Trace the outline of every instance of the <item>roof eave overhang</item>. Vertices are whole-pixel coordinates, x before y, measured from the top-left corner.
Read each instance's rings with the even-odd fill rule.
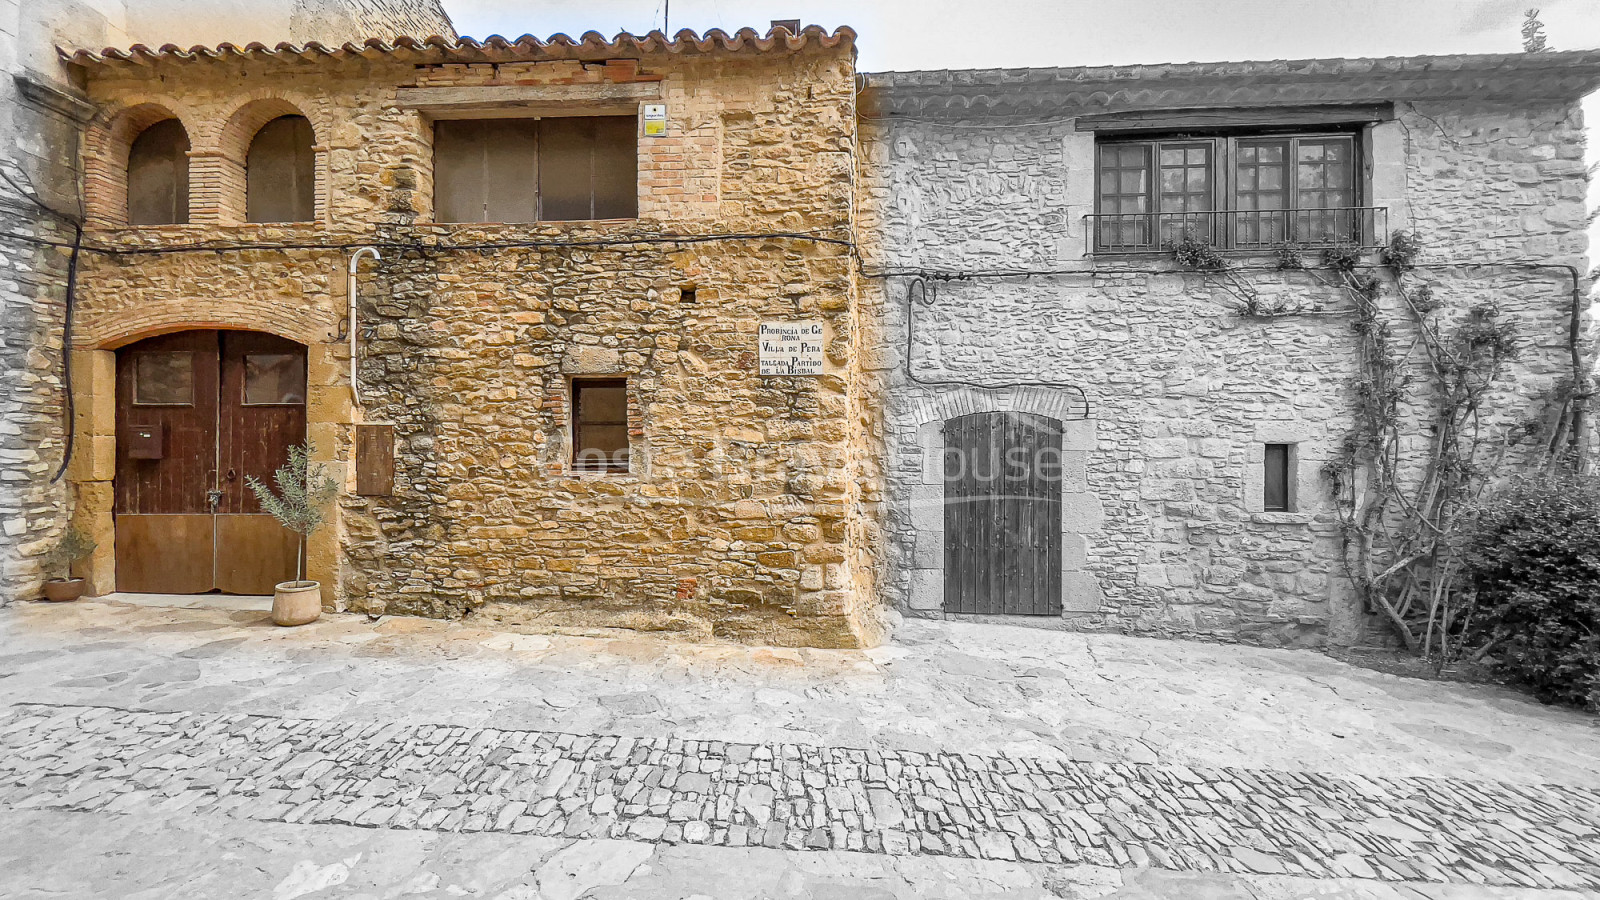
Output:
[[[1562,53],[1461,57],[1418,57],[1371,60],[1321,60],[1062,69],[983,70],[867,74],[862,77],[863,108],[869,115],[968,118],[1001,118],[1048,113],[1065,116],[1133,110],[1350,104],[1380,102],[1471,99],[1485,101],[1576,100],[1600,87],[1600,51],[1573,51]]]
[[[127,49],[109,48],[98,50],[56,48],[62,61],[95,72],[174,64],[256,61],[298,63],[359,59],[419,64],[440,63],[497,63],[552,60],[603,61],[609,59],[631,59],[663,54],[675,56],[793,53],[813,48],[854,50],[855,32],[844,25],[832,32],[813,24],[794,34],[778,27],[763,35],[747,27],[730,34],[717,28],[700,35],[686,28],[671,36],[657,30],[641,36],[624,33],[608,38],[592,30],[575,39],[561,33],[544,40],[528,35],[512,40],[496,35],[483,40],[434,36],[426,38],[398,37],[388,40],[376,38],[331,47],[315,42],[298,45],[286,42],[271,46],[259,43],[184,48],[170,44],[155,48],[140,44]]]

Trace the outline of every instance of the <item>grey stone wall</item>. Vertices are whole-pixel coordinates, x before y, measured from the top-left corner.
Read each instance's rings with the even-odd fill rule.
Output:
[[[890,386],[886,415],[889,568],[882,578],[887,599],[911,615],[939,616],[943,589],[942,421],[972,411],[1073,409],[1074,392],[1041,387],[982,389],[914,383],[905,372],[906,310],[915,306],[913,365],[921,381],[964,380],[999,386],[1019,381],[1056,381],[1080,387],[1087,393],[1088,419],[1069,425],[1064,503],[1064,627],[1212,637],[1276,644],[1372,639],[1338,563],[1338,530],[1321,469],[1353,424],[1354,345],[1351,301],[1321,273],[1270,271],[1270,258],[1243,258],[1243,282],[1293,313],[1264,320],[1240,315],[1240,297],[1222,281],[1176,270],[1167,258],[1085,259],[1081,216],[1093,211],[1093,138],[1065,120],[1023,127],[984,127],[975,122],[877,121],[862,130],[866,197],[861,228],[883,240],[868,268],[986,269],[1063,268],[1080,271],[1032,278],[980,278],[937,285],[933,303],[910,302],[908,278],[874,278],[868,298],[877,305],[886,351],[880,363]],[[1370,202],[1389,207],[1391,230],[1412,229],[1429,242],[1428,261],[1584,263],[1582,129],[1575,107],[1541,103],[1519,108],[1437,104],[1401,105],[1397,121],[1373,127],[1368,135]],[[1570,284],[1562,272],[1468,268],[1429,270],[1414,277],[1436,283],[1449,317],[1491,298],[1519,325],[1523,350],[1489,416],[1491,426],[1525,418],[1566,371]],[[1299,505],[1294,513],[1262,512],[1262,444],[1296,444]],[[1415,464],[1426,451],[1425,427],[1413,406],[1404,453]],[[1384,301],[1391,320],[1404,324],[1391,292]]]

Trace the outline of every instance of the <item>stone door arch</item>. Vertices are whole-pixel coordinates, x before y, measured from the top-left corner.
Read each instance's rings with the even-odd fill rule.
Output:
[[[908,612],[919,617],[945,617],[946,563],[946,422],[977,413],[1012,411],[1046,417],[1060,422],[1062,468],[1060,514],[1060,614],[1068,619],[1099,613],[1102,602],[1099,581],[1088,568],[1093,544],[1103,525],[1104,511],[1088,480],[1088,464],[1096,443],[1096,421],[1083,416],[1080,398],[1045,388],[1030,387],[1002,390],[954,388],[912,400],[910,412],[915,425],[901,436],[902,446],[914,447],[919,461],[907,492],[910,554]]]

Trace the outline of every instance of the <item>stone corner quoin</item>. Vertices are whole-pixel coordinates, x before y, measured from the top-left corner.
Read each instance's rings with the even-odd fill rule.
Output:
[[[80,566],[97,595],[124,588],[149,568],[126,516],[165,514],[130,485],[192,444],[169,426],[160,452],[129,439],[157,415],[134,395],[136,356],[189,331],[263,332],[305,347],[304,432],[341,487],[330,525],[306,544],[307,574],[322,583],[324,608],[560,627],[621,627],[780,645],[856,647],[879,643],[891,615],[1035,615],[1054,625],[1297,645],[1356,640],[1366,621],[1340,568],[1338,527],[1319,472],[1351,428],[1356,361],[1347,296],[1304,272],[1252,274],[1253,291],[1298,315],[1241,317],[1217,279],[1176,271],[1162,254],[1104,254],[1095,214],[1140,192],[1137,176],[1105,194],[1109,147],[1150,154],[1144,184],[1187,174],[1221,209],[1237,202],[1219,186],[1243,169],[1252,113],[1291,91],[1308,101],[1258,130],[1286,142],[1290,180],[1305,179],[1315,150],[1324,207],[1355,208],[1362,242],[1414,230],[1439,259],[1583,264],[1585,168],[1575,86],[1515,95],[1532,76],[1511,72],[1502,93],[1475,97],[1465,77],[1198,73],[1173,97],[1128,79],[1009,85],[923,73],[857,77],[851,37],[811,30],[785,42],[612,42],[583,53],[537,44],[87,58],[81,145],[89,248],[79,256],[72,335],[73,459],[62,487],[44,488],[66,439],[48,399],[60,356],[5,357],[7,380],[34,370],[27,429],[3,436],[7,480],[39,487],[5,518],[7,600],[36,594],[43,554],[69,518],[100,544]],[[1505,388],[1516,398],[1547,395],[1567,372],[1570,289],[1556,269],[1458,268],[1423,273],[1455,307],[1494,298],[1527,341]],[[304,117],[303,220],[256,223],[260,136],[285,117]],[[144,170],[128,163],[141,136],[169,121],[182,128],[186,191],[177,222],[138,226]],[[980,446],[1048,449],[1060,468],[1047,485],[951,475],[950,450]],[[1205,157],[1174,163],[1156,110],[1206,108],[1246,112],[1242,121],[1188,140]],[[41,307],[60,302],[65,249],[43,246],[5,265],[44,272]],[[1267,508],[1266,446],[1290,445],[1292,509]],[[197,461],[193,477],[233,491],[259,459]],[[355,366],[349,355],[347,265],[360,245],[380,253],[357,268]],[[219,395],[248,430],[267,416],[223,373]],[[39,315],[26,342],[59,348],[60,320]],[[591,439],[627,461],[599,472],[582,461]],[[586,202],[589,215],[496,215],[525,202],[535,211]],[[1048,272],[1028,279],[984,276],[999,269]]]

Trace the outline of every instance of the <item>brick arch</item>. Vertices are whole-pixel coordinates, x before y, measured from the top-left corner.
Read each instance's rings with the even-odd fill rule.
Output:
[[[266,300],[232,299],[200,310],[191,302],[142,306],[138,309],[99,314],[87,313],[75,328],[74,347],[80,350],[113,350],[152,336],[187,330],[208,329],[251,331],[269,333],[310,347],[333,339],[338,317],[329,311],[310,307],[292,307]]]
[[[246,217],[245,164],[250,145],[261,128],[272,120],[285,115],[301,115],[309,121],[313,134],[315,193],[314,221],[323,217],[326,209],[326,148],[333,126],[326,113],[325,105],[308,98],[267,89],[244,95],[241,103],[213,135],[208,134],[201,164],[209,177],[204,179],[213,192],[214,221],[228,224],[243,223]]]
[[[182,105],[155,98],[134,100],[103,112],[90,122],[86,131],[84,146],[85,202],[91,224],[103,227],[122,227],[128,224],[127,170],[132,143],[146,128],[163,121],[176,118],[189,136],[192,156],[196,143],[195,116]],[[195,188],[193,167],[191,163],[191,210],[194,206]]]

